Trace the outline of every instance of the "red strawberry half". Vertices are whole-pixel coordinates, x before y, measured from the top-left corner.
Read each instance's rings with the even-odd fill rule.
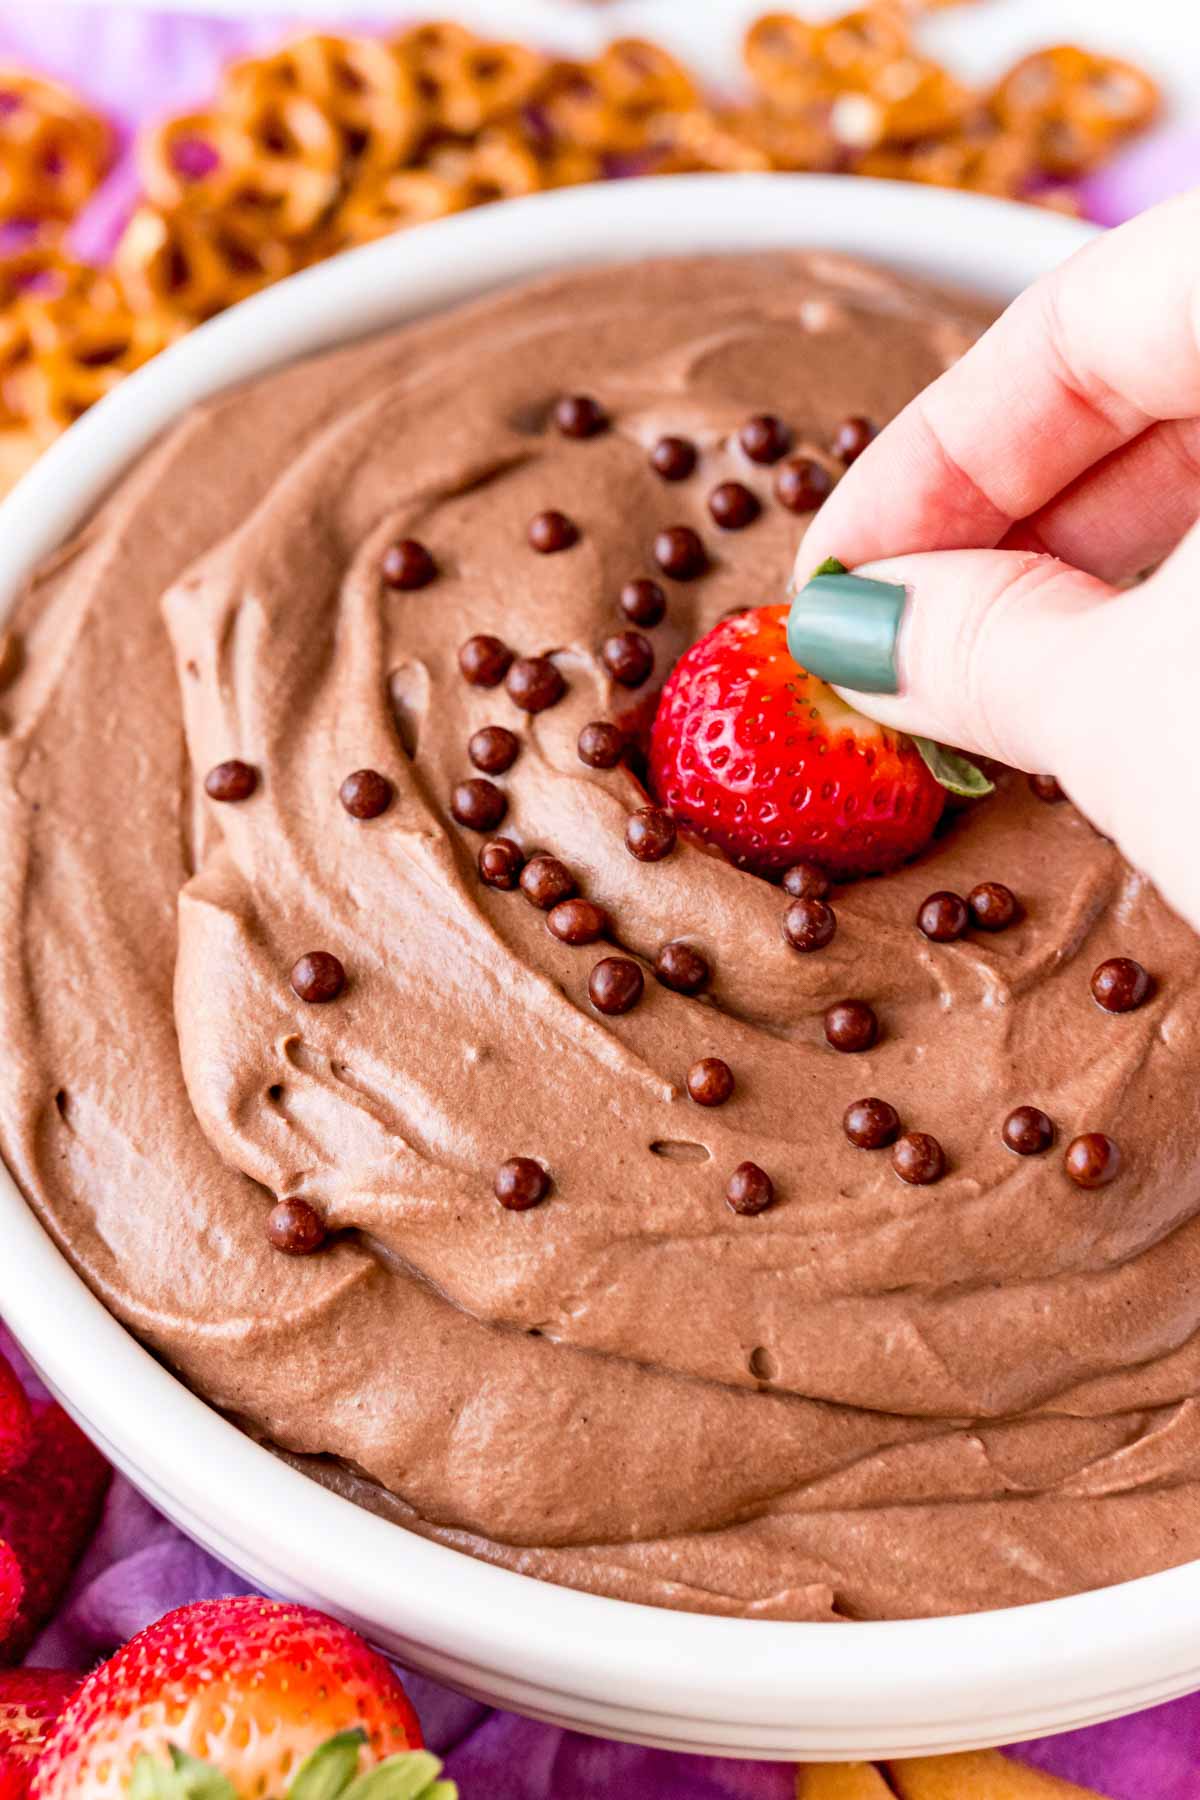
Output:
[[[683,655],[666,684],[651,732],[650,777],[655,794],[675,819],[753,872],[769,876],[804,860],[841,879],[891,870],[927,844],[944,809],[945,791],[913,741],[856,713],[829,685],[798,667],[787,651],[787,605],[757,607],[723,621]]]
[[[24,1655],[37,1632],[54,1611],[97,1522],[111,1474],[110,1467],[58,1405],[47,1402],[35,1410],[33,1449],[19,1470],[0,1483],[0,1538],[16,1556],[23,1580],[23,1594],[16,1615],[0,1635],[0,1660],[15,1662]]]
[[[35,1764],[47,1740],[50,1728],[83,1679],[78,1673],[41,1669],[18,1669],[0,1672],[0,1800],[24,1800]]]
[[[182,1606],[140,1633],[88,1678],[64,1713],[38,1768],[32,1792],[36,1800],[86,1800],[131,1791],[150,1800],[343,1800],[439,1800],[454,1800],[454,1785],[436,1780],[441,1765],[421,1747],[420,1727],[402,1686],[388,1664],[349,1628],[312,1609],[249,1596]]]

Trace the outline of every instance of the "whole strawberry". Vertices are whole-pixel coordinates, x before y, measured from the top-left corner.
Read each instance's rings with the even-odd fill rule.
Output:
[[[34,1800],[341,1800],[454,1800],[454,1785],[436,1780],[441,1765],[421,1748],[420,1727],[403,1688],[387,1663],[350,1629],[312,1608],[240,1596],[181,1607],[144,1630],[89,1676],[64,1712],[38,1767],[31,1792]]]
[[[787,605],[759,607],[726,619],[693,646],[677,664],[663,691],[651,733],[650,778],[655,794],[675,819],[756,874],[776,874],[803,860],[840,879],[890,870],[913,856],[927,844],[943,811],[945,793],[914,741],[858,714],[827,684],[798,667],[787,652]]]
[[[77,1673],[43,1669],[0,1670],[0,1800],[25,1800],[35,1764],[43,1749],[52,1725],[80,1684],[82,1677]]]

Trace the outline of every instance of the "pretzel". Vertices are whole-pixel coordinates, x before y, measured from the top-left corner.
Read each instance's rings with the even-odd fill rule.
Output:
[[[133,305],[145,312],[196,323],[298,269],[301,260],[291,245],[247,231],[236,214],[208,218],[182,211],[171,214],[144,205],[134,214],[117,247],[113,264]]]
[[[1145,72],[1123,61],[1093,54],[1076,46],[1062,45],[1029,55],[1016,65],[993,90],[990,102],[992,112],[1004,127],[1036,134],[1039,163],[1050,173],[1065,177],[1078,176],[1092,170],[1126,137],[1145,128],[1157,114],[1161,97],[1157,85]]]
[[[552,65],[537,96],[537,106],[555,139],[607,156],[634,154],[653,143],[657,119],[697,105],[700,95],[688,72],[669,53],[640,39],[622,39],[610,44],[599,57],[585,64],[562,61]]]
[[[321,254],[361,243],[462,210],[470,203],[462,184],[429,169],[401,170],[374,183],[362,185],[350,193],[329,222]]]
[[[836,142],[850,149],[867,149],[883,144],[905,143],[947,135],[959,128],[972,104],[972,94],[939,65],[910,55],[876,70],[868,88],[843,90],[833,101],[829,113],[829,129]]]
[[[414,85],[437,126],[468,137],[530,102],[546,67],[545,57],[517,44],[483,41],[464,28],[449,23],[416,27],[395,40],[395,52],[402,66],[410,70]]]
[[[64,87],[3,64],[0,68],[0,217],[72,219],[103,180],[113,160],[114,144],[109,126]]]
[[[473,146],[445,146],[429,155],[428,164],[431,171],[444,177],[459,190],[467,207],[498,199],[517,197],[537,191],[546,185],[538,158],[516,130],[510,128],[493,128],[484,133]]]
[[[64,291],[52,298],[41,297],[19,300],[6,316],[3,344],[0,348],[0,385],[8,420],[28,424],[45,442],[75,420],[123,377],[153,357],[176,333],[164,317],[132,308],[114,276],[76,265],[70,268]]]
[[[818,52],[818,27],[791,14],[771,13],[762,16],[749,27],[743,42],[743,59],[755,84],[778,105],[788,107],[808,105],[826,93],[826,76]]]
[[[263,91],[272,91],[279,100],[295,94],[317,107],[339,137],[341,160],[362,174],[383,173],[399,167],[413,153],[428,122],[428,108],[420,95],[416,74],[407,61],[386,44],[373,38],[311,34],[298,38],[269,58],[235,64],[227,73],[222,88],[222,105],[239,117],[261,103]]]
[[[939,141],[908,148],[883,147],[868,152],[855,162],[855,172],[877,177],[908,180],[931,185],[958,188],[1005,198],[1024,198],[1038,173],[1036,147],[1030,137],[999,131],[993,126],[969,127]]]

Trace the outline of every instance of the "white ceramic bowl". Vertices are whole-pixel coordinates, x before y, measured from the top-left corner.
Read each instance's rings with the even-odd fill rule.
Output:
[[[1200,1686],[1200,1563],[1075,1598],[959,1618],[840,1626],[736,1620],[681,1614],[568,1591],[485,1565],[365,1513],[282,1464],[193,1396],[108,1314],[74,1273],[0,1168],[0,1311],[52,1388],[122,1471],[192,1537],[256,1583],[340,1614],[404,1662],[485,1700],[596,1733],[715,1754],[827,1759],[942,1751],[1010,1741],[1116,1715]],[[581,189],[482,210],[356,252],[284,283],[197,331],[120,387],[51,449],[0,509],[0,605],[6,605],[32,565],[64,540],[128,463],[189,404],[266,368],[554,266],[663,253],[810,245],[847,250],[1007,297],[1080,244],[1086,229],[1054,215],[953,193],[856,180],[757,175],[692,177]]]

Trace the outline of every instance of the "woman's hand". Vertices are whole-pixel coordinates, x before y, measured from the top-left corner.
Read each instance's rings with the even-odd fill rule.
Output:
[[[1200,192],[1165,204],[1094,242],[1022,295],[964,357],[914,401],[859,458],[812,523],[799,552],[789,644],[799,662],[836,683],[865,712],[887,723],[1035,772],[1053,773],[1088,817],[1154,880],[1166,899],[1200,929],[1200,456]],[[830,591],[803,588],[812,570],[829,556],[903,591],[832,605]],[[1133,589],[1121,587],[1157,564],[1154,575]]]

